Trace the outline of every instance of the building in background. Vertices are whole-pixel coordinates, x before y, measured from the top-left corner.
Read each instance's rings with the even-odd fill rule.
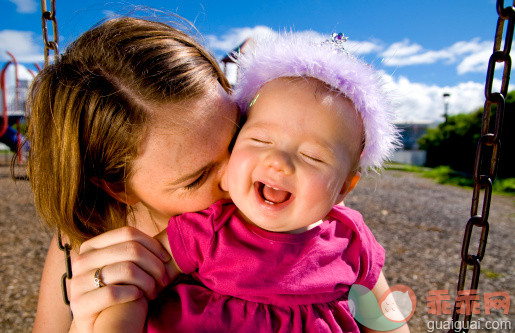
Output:
[[[234,86],[237,81],[238,75],[238,68],[235,62],[234,55],[236,55],[243,52],[254,44],[254,40],[252,38],[248,38],[235,48],[228,53],[225,57],[220,60],[221,64],[222,70],[226,76],[232,86]]]
[[[402,148],[395,151],[392,160],[393,162],[412,165],[423,166],[426,161],[426,151],[422,150],[419,150],[418,141],[428,130],[430,128],[436,127],[436,124],[432,122],[419,122],[417,123],[397,123],[396,125],[401,131],[401,138]]]

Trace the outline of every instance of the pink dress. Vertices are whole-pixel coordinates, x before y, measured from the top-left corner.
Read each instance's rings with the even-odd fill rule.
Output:
[[[384,250],[377,242],[358,212],[346,207],[335,206],[322,224],[306,232],[298,234],[273,233],[259,228],[244,221],[230,201],[220,200],[204,211],[176,216],[169,221],[167,231],[173,256],[183,272],[191,275],[193,281],[177,284],[169,288],[155,301],[150,304],[147,326],[149,332],[360,332],[349,310],[347,299],[350,286],[357,283],[371,289],[375,284],[384,263]]]

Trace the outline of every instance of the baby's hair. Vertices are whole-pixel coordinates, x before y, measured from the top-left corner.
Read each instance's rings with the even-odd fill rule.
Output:
[[[388,103],[387,94],[383,89],[381,77],[370,66],[331,43],[317,43],[313,41],[291,33],[283,33],[257,42],[243,53],[236,56],[240,71],[240,78],[235,87],[234,94],[242,112],[246,112],[250,103],[264,84],[277,78],[286,77],[309,77],[320,80],[333,88],[351,101],[363,120],[365,140],[363,151],[359,167],[364,170],[381,168],[385,161],[389,159],[395,148],[399,146],[399,133],[397,128],[393,125],[394,115]]]
[[[110,196],[105,189],[123,193],[131,168],[132,162],[138,153],[138,146],[146,133],[150,111],[165,103],[183,101],[202,96],[217,80],[228,93],[230,85],[213,57],[192,37],[168,24],[129,17],[122,17],[106,21],[86,32],[70,45],[59,59],[39,73],[32,85],[29,94],[29,123],[28,138],[30,142],[29,163],[28,169],[36,206],[44,221],[53,228],[60,228],[74,245],[80,245],[83,241],[111,229],[127,224],[128,205]]]

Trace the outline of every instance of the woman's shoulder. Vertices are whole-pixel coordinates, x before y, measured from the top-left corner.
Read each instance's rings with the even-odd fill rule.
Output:
[[[55,234],[49,246],[44,266],[42,277],[40,284],[40,290],[36,316],[33,328],[34,332],[45,331],[67,331],[71,325],[69,313],[69,307],[65,305],[62,297],[61,288],[61,277],[66,270],[65,265],[65,259],[64,254],[57,245],[57,238]],[[71,255],[73,259],[76,255],[76,253],[72,250]],[[68,239],[63,237],[63,243]]]

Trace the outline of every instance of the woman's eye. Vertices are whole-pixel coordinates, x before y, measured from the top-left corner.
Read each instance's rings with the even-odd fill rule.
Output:
[[[197,178],[191,183],[183,187],[187,190],[191,190],[198,187],[202,184],[203,180],[205,179],[209,172],[209,170],[204,170],[201,175]]]

